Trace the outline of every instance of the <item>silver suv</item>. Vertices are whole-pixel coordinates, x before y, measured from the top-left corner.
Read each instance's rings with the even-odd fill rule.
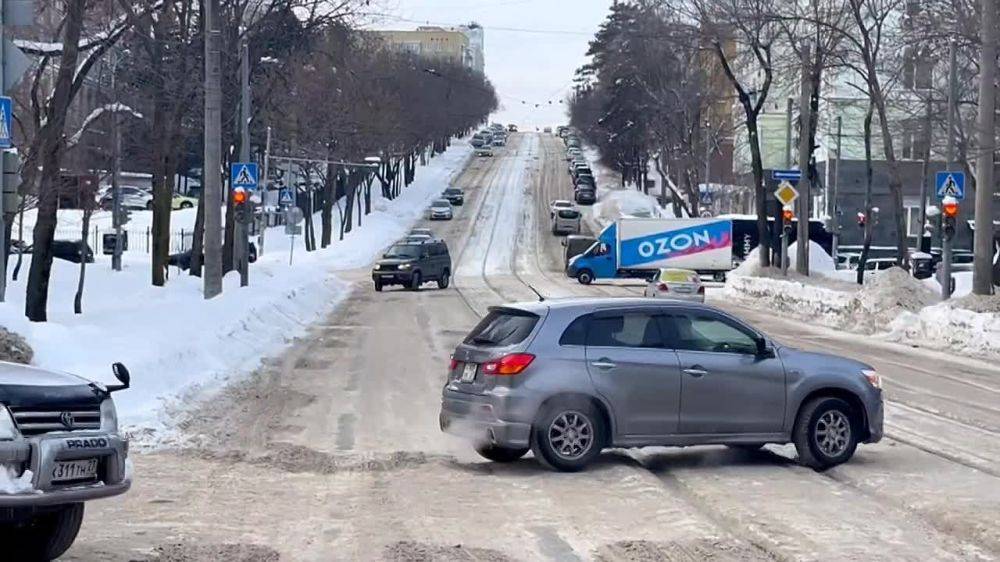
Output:
[[[607,447],[677,446],[720,444],[743,449],[757,449],[767,443],[795,443],[801,463],[819,470],[850,460],[858,444],[878,442],[883,435],[883,407],[880,376],[869,366],[850,359],[799,350],[779,344],[731,315],[702,304],[628,298],[624,299],[576,299],[516,304],[493,308],[453,352],[438,421],[443,431],[471,438],[479,454],[496,462],[511,462],[531,451],[542,464],[561,471],[580,471]]]

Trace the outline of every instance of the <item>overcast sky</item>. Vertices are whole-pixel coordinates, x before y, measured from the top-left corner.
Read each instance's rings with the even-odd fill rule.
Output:
[[[584,62],[588,43],[607,14],[612,0],[386,0],[383,4],[392,17],[383,18],[376,27],[390,29],[413,29],[420,25],[454,25],[476,21],[485,28],[485,58],[486,74],[496,87],[501,107],[494,119],[504,123],[515,123],[524,126],[552,126],[566,122],[565,105],[559,103],[571,89],[573,73]]]

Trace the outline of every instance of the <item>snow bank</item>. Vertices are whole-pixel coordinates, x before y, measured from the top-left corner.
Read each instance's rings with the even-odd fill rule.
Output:
[[[952,302],[945,302],[913,312],[904,312],[891,322],[887,338],[894,341],[907,342],[919,342],[923,345],[965,354],[989,358],[1000,358],[1000,313],[977,312],[954,306]]]
[[[136,252],[125,253],[124,272],[111,272],[109,256],[97,255],[95,263],[88,265],[82,315],[74,315],[72,302],[80,266],[55,259],[49,290],[49,322],[29,323],[23,315],[28,262],[23,265],[20,279],[8,285],[8,302],[0,304],[0,324],[24,336],[35,352],[34,365],[71,372],[102,382],[113,382],[110,363],[122,360],[132,371],[132,389],[116,394],[120,417],[125,427],[155,431],[163,429],[162,408],[189,392],[208,390],[255,370],[262,358],[280,353],[292,338],[303,335],[307,326],[329,312],[347,293],[348,286],[334,272],[366,266],[389,244],[402,237],[465,164],[472,150],[468,143],[459,142],[418,170],[415,181],[394,201],[382,200],[375,189],[374,212],[362,218],[363,226],[323,250],[306,253],[302,236],[295,238],[294,264],[289,266],[289,239],[280,227],[267,231],[262,255],[251,267],[249,288],[240,288],[236,272],[225,277],[223,294],[209,301],[203,300],[201,280],[171,267],[169,284],[162,288],[151,287],[148,255]]]
[[[836,264],[830,255],[826,253],[825,249],[817,243],[810,240],[809,244],[808,265],[810,274],[820,274],[826,276],[832,276],[836,269]],[[788,250],[789,254],[790,268],[793,269],[797,267],[797,250],[798,242],[796,241],[789,246]]]

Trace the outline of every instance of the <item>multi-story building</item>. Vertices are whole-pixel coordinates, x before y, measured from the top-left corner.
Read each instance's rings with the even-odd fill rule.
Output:
[[[441,60],[472,68],[473,60],[469,37],[461,31],[432,26],[422,26],[414,30],[383,30],[377,32],[390,47],[414,54],[432,60]]]
[[[468,24],[459,26],[456,29],[466,35],[469,40],[469,67],[481,73],[485,74],[485,43],[484,30],[482,26],[474,21]]]

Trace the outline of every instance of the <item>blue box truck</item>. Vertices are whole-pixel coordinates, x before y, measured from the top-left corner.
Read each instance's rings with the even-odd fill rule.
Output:
[[[725,274],[733,268],[732,241],[732,223],[729,219],[707,218],[623,218],[607,226],[588,250],[572,259],[566,270],[568,276],[586,285],[597,279],[632,278],[650,278],[661,268],[682,268],[713,276],[718,280],[724,280]]]

